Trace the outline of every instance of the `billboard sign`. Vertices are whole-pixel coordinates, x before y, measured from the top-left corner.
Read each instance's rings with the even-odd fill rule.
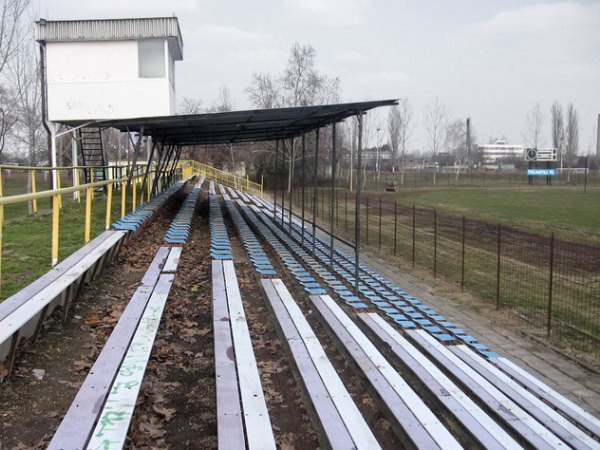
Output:
[[[556,169],[548,168],[534,168],[532,169],[528,169],[527,174],[529,176],[557,176]]]

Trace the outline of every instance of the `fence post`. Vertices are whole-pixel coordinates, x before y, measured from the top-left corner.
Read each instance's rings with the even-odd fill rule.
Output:
[[[552,322],[552,314],[553,292],[553,277],[554,255],[554,247],[555,245],[554,232],[552,232],[550,238],[550,243],[549,266],[549,275],[548,298],[547,325],[547,337],[549,340],[551,336]]]
[[[433,212],[434,214],[434,258],[433,264],[434,278],[438,277],[437,276],[437,211],[435,208]]]
[[[414,204],[413,206],[412,229],[412,265],[414,268],[415,264],[415,260],[416,240],[416,232],[415,234],[416,226],[416,208]]]
[[[464,292],[465,278],[465,259],[466,225],[466,220],[464,215],[463,214],[462,221],[462,238],[461,261],[461,292]]]
[[[379,239],[378,243],[379,251],[381,251],[382,235],[381,237],[382,231],[382,199],[383,198],[379,197]]]
[[[500,280],[501,248],[501,226],[502,225],[498,224],[497,229],[497,260],[496,283],[496,310],[500,310]]]
[[[394,256],[396,256],[397,252],[397,200],[395,200],[394,203],[394,247],[393,245]]]

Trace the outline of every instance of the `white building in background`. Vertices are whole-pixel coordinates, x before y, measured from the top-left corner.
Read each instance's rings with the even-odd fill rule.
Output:
[[[498,140],[493,144],[477,145],[482,158],[483,164],[485,168],[496,169],[500,167],[512,166],[514,169],[514,164],[508,162],[516,159],[523,160],[525,149],[523,145],[517,145],[507,144],[506,141]]]
[[[175,86],[175,62],[183,59],[183,44],[177,17],[156,18],[99,20],[50,21],[40,19],[37,23],[37,41],[42,43],[45,52],[48,120],[55,122],[61,122],[173,115],[176,111]]]

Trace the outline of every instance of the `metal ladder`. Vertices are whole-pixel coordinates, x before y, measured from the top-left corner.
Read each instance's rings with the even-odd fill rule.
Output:
[[[85,170],[85,183],[91,182],[91,174],[93,170],[93,181],[103,181],[107,179],[106,160],[102,142],[101,129],[96,127],[86,127],[78,129],[82,161],[82,166],[89,166],[91,170]]]

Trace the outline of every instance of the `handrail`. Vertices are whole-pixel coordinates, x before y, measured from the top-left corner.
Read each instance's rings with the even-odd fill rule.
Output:
[[[261,196],[263,196],[263,184],[250,181],[248,177],[242,177],[238,175],[215,168],[206,164],[191,160],[180,161],[179,166],[183,169],[192,169],[187,173],[188,175],[195,174],[204,176],[208,179],[239,190],[245,192],[251,192]]]

